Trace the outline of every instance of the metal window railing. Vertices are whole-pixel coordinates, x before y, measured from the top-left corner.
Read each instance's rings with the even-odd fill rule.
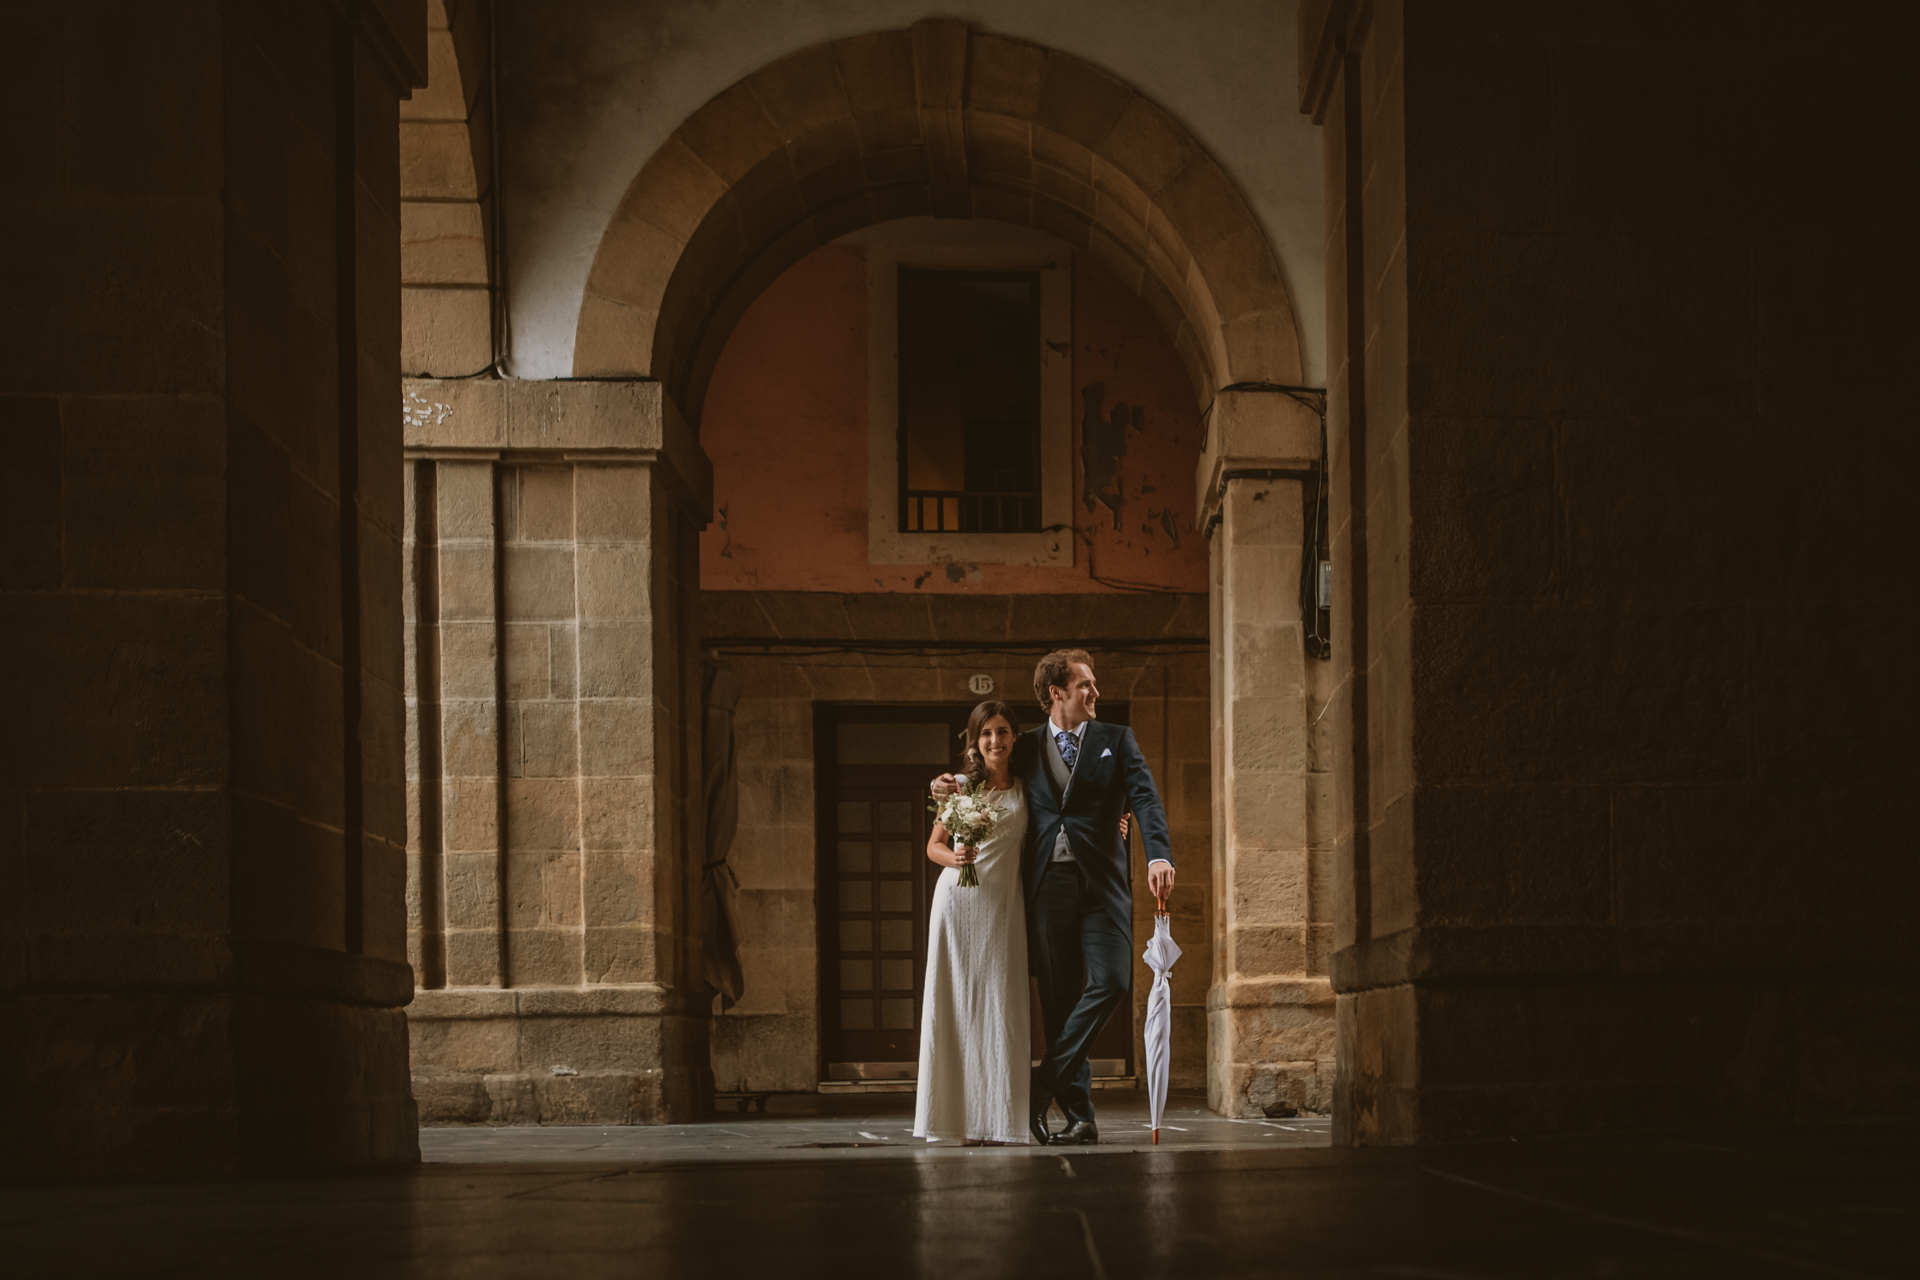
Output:
[[[911,532],[1033,532],[1040,530],[1040,495],[1036,492],[1010,491],[916,490],[905,490],[903,501],[902,529]]]

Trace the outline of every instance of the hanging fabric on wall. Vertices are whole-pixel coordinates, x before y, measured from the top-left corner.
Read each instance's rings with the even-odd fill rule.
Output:
[[[720,993],[723,1011],[738,1002],[743,992],[743,975],[738,952],[740,936],[737,904],[738,880],[727,860],[737,829],[738,799],[733,719],[739,693],[728,665],[705,663],[703,686],[703,725],[702,746],[706,849],[703,878],[706,915],[703,977],[707,987]]]

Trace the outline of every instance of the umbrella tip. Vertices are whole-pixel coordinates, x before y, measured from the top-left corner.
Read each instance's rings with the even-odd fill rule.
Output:
[[[1151,1134],[1151,1141],[1153,1145],[1158,1145],[1160,1140],[1160,1129],[1154,1128]]]

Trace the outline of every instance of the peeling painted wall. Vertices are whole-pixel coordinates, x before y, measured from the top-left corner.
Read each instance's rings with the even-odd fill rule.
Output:
[[[859,245],[825,245],[784,273],[748,310],[721,357],[706,404],[701,439],[714,464],[716,517],[701,540],[701,586],[707,590],[913,591],[1034,594],[1132,589],[1207,591],[1207,550],[1193,523],[1193,474],[1199,450],[1199,417],[1178,357],[1143,304],[1096,262],[1077,256],[1074,269],[1075,500],[1076,554],[1072,568],[982,564],[870,565],[867,556],[868,377],[865,259]]]

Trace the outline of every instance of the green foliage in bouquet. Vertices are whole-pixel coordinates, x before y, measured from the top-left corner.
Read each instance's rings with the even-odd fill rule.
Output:
[[[977,849],[991,835],[997,815],[983,780],[977,783],[967,783],[943,800],[929,802],[929,811],[949,833],[951,845],[966,845]],[[979,882],[976,865],[969,863],[960,868],[959,885],[974,888]]]

